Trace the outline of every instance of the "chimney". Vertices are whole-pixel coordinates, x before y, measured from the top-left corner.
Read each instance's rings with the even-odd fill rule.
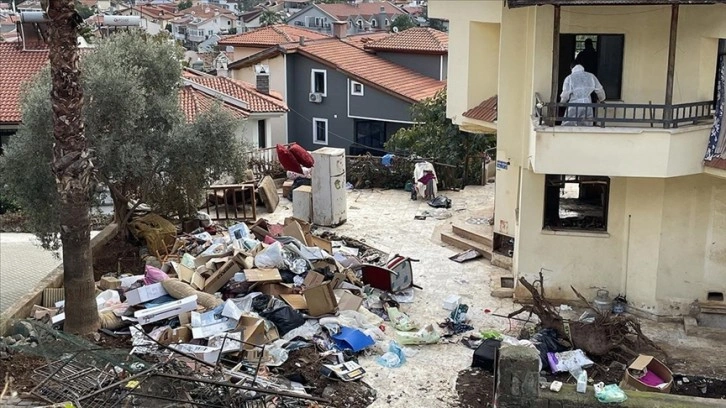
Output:
[[[333,35],[337,38],[342,39],[347,37],[348,31],[348,25],[347,21],[334,21],[332,22],[333,28]]]
[[[381,6],[380,9],[380,13],[385,13],[386,9],[385,10],[385,6]]]
[[[257,64],[259,65],[255,65],[256,81],[256,90],[264,94],[269,94],[270,92],[269,66],[267,65]]]
[[[305,38],[304,36],[300,36],[299,39],[299,44],[300,46],[304,46],[305,44]]]

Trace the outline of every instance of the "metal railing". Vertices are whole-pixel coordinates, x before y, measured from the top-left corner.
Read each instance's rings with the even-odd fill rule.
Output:
[[[713,101],[703,101],[669,105],[647,103],[649,104],[601,103],[545,103],[536,95],[535,115],[539,120],[539,125],[558,126],[565,122],[581,123],[584,127],[589,125],[601,127],[638,125],[661,126],[666,129],[677,128],[681,125],[696,124],[700,122],[714,119],[712,109],[714,105]],[[586,120],[583,116],[587,116]]]

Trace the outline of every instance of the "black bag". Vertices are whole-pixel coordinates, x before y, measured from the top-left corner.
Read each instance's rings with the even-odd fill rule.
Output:
[[[451,206],[451,199],[450,199],[445,196],[437,196],[437,197],[433,199],[428,202],[428,205],[435,208],[450,208]]]
[[[499,351],[501,340],[485,339],[477,348],[473,354],[472,367],[478,367],[484,370],[492,373],[496,373]]]
[[[260,316],[265,318],[275,324],[281,337],[293,330],[301,326],[305,323],[305,320],[301,314],[293,309],[289,306],[284,306],[266,311],[260,313]]]
[[[567,347],[560,343],[556,330],[549,328],[541,330],[530,339],[540,353],[540,358],[544,367],[548,367],[548,358],[547,353],[551,352],[555,353],[567,350]]]

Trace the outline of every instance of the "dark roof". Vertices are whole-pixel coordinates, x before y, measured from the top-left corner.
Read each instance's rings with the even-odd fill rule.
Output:
[[[567,6],[590,5],[673,5],[682,4],[686,5],[691,4],[709,4],[726,3],[726,0],[506,0],[510,8],[540,5],[554,5]]]

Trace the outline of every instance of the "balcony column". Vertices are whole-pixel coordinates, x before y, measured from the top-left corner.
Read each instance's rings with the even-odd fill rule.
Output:
[[[666,128],[672,127],[670,122],[673,118],[673,111],[672,107],[673,103],[673,88],[677,39],[677,35],[679,12],[679,5],[675,4],[672,7],[669,42],[669,49],[667,71],[667,76],[665,100],[666,108],[664,112],[664,117],[665,121],[664,126]]]
[[[553,43],[552,64],[551,92],[550,101],[552,103],[551,108],[549,113],[552,121],[552,126],[554,126],[555,120],[558,114],[557,99],[559,82],[560,38],[561,16],[561,10],[559,5],[554,5]]]

